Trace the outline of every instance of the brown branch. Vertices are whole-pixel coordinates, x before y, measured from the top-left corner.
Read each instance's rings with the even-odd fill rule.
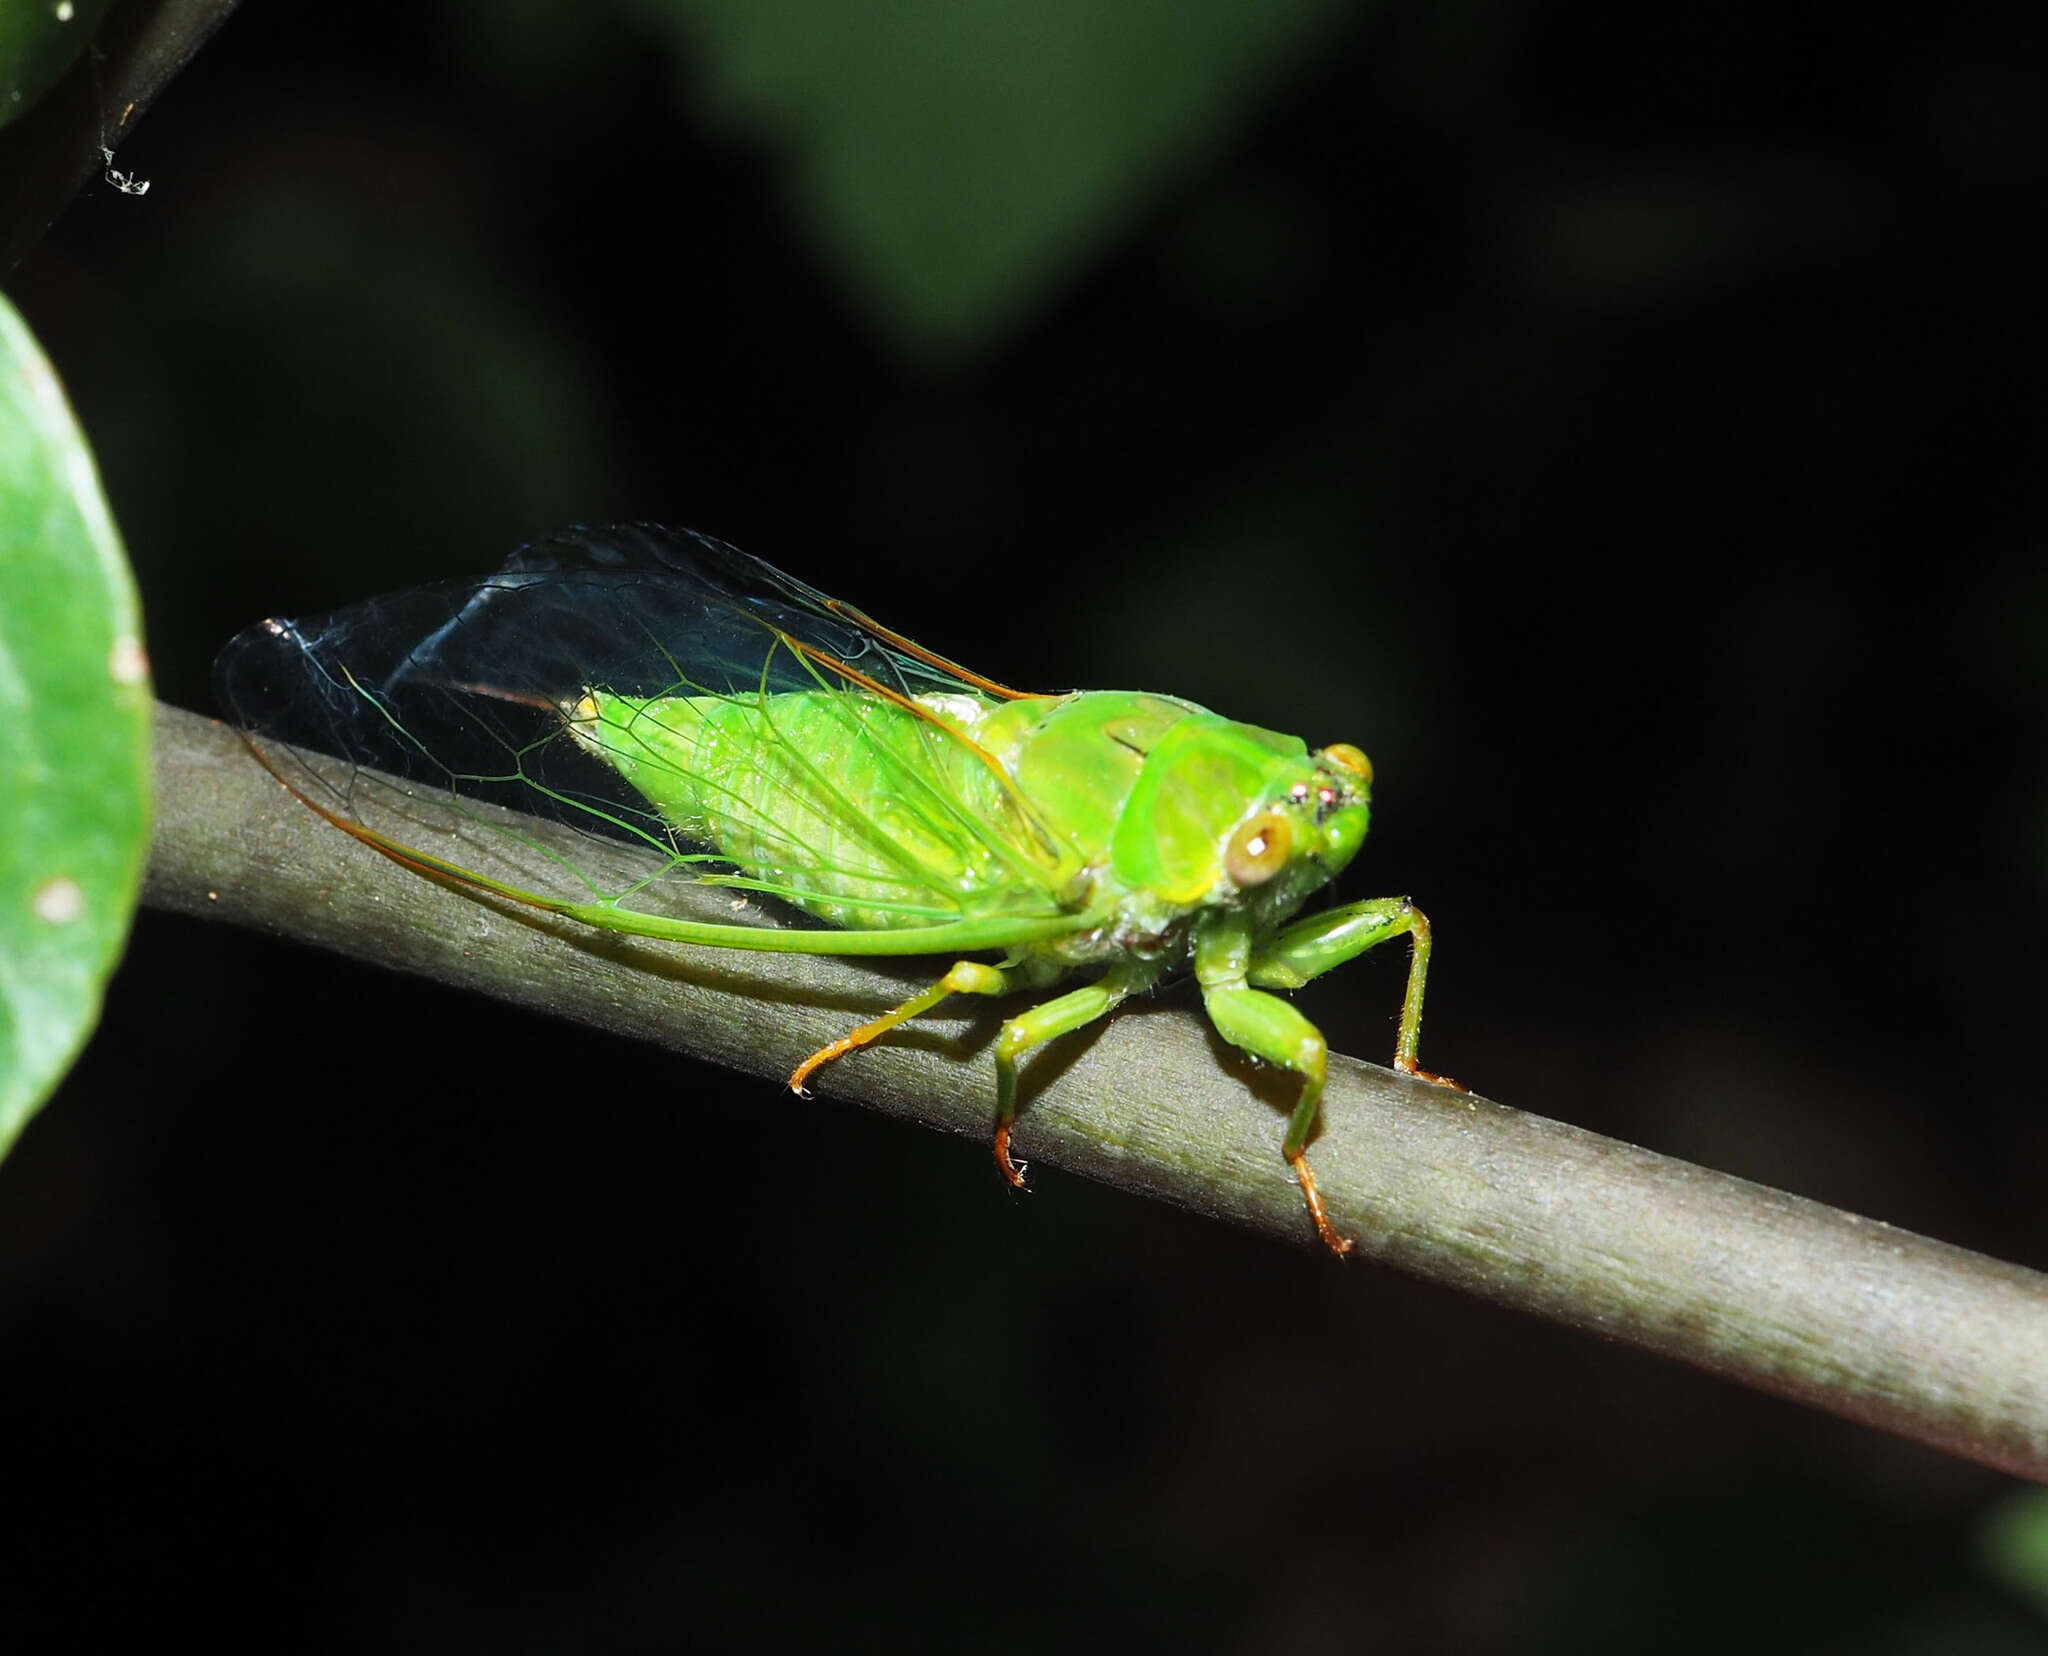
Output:
[[[1367,1064],[1335,1058],[1315,1161],[1332,1214],[1368,1258],[2013,1472],[2048,1481],[2048,1277],[1484,1100],[1465,1101]],[[159,720],[159,828],[146,902],[282,934],[694,1054],[778,1081],[809,1051],[845,1029],[848,1004],[878,1008],[902,996],[906,978],[849,962],[636,944],[498,909],[409,875],[325,824],[287,795],[223,727],[168,708]],[[1194,1012],[1156,1008],[1119,1019],[1027,1101],[1015,1141],[1021,1155],[1311,1246],[1300,1193],[1278,1155],[1282,1117],[1256,1101]],[[887,1042],[821,1075],[821,1090],[962,1134],[987,1137],[993,1113],[992,1065]],[[461,860],[462,843],[421,836],[422,847]]]

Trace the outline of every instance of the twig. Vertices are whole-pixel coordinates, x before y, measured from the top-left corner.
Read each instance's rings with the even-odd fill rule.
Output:
[[[27,116],[0,133],[0,273],[9,270],[37,241],[87,180],[108,165],[107,152],[117,147],[148,107],[234,9],[236,0],[129,0],[111,13],[95,43]]]
[[[1330,1211],[1366,1257],[2020,1474],[2048,1482],[2048,1277],[1477,1098],[1469,1102],[1354,1060],[1335,1058],[1315,1160]],[[492,907],[410,875],[331,828],[290,798],[223,727],[167,708],[159,721],[159,826],[147,902],[254,926],[775,1078],[848,1024],[847,1005],[878,1008],[903,995],[905,978],[849,962],[636,944]],[[1021,1155],[1310,1246],[1314,1241],[1297,1188],[1278,1155],[1282,1118],[1250,1097],[1242,1069],[1227,1068],[1196,1011],[1125,1015],[1027,1101],[1015,1142]],[[993,1114],[992,1065],[886,1042],[820,1075],[824,1091],[959,1133],[986,1137]],[[461,843],[420,836],[421,847],[461,859]]]

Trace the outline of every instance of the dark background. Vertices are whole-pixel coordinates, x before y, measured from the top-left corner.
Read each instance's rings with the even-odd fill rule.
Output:
[[[1134,40],[1002,105],[978,79],[958,103],[910,0],[875,10],[856,54],[796,0],[758,10],[750,82],[729,29],[671,24],[656,1],[393,4],[251,6],[231,20],[120,153],[148,197],[93,187],[7,283],[67,379],[139,571],[161,695],[206,709],[209,655],[239,625],[493,564],[524,537],[567,521],[649,516],[715,531],[1001,679],[1158,688],[1375,757],[1376,825],[1347,893],[1412,892],[1439,934],[1425,1059],[1497,1098],[2031,1265],[2048,1267],[2048,1122],[2036,1076],[2048,916],[2040,107],[2017,7],[1455,5],[1323,10],[1134,159],[1113,121],[1194,60],[1208,7],[1128,7]],[[1982,1569],[1977,1536],[2009,1479],[1390,1275],[1264,1244],[1049,1171],[1027,1202],[996,1185],[982,1150],[308,952],[145,913],[94,1047],[0,1174],[0,1640],[26,1650],[170,1636],[314,1651],[1174,1643],[1203,1649],[2030,1651],[2048,1625]],[[1339,972],[1303,999],[1345,1051],[1389,1050],[1401,967],[1387,958]],[[872,173],[916,196],[888,235],[855,236],[857,134],[928,119],[956,135]],[[1085,160],[1124,182],[1062,219],[1062,181]],[[785,1219],[764,1212],[752,1167],[777,1152]]]

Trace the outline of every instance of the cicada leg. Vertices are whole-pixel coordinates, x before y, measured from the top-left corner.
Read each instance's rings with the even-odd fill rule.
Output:
[[[868,1044],[907,1021],[927,1011],[954,993],[1001,997],[1015,987],[1005,970],[970,961],[959,961],[935,983],[882,1016],[860,1026],[808,1056],[790,1076],[788,1085],[798,1096],[807,1096],[805,1082],[819,1067]]]
[[[1367,900],[1310,916],[1282,929],[1256,949],[1248,964],[1247,981],[1265,989],[1294,989],[1386,941],[1405,934],[1411,938],[1410,966],[1392,1067],[1397,1071],[1463,1093],[1468,1090],[1451,1078],[1422,1069],[1417,1062],[1424,993],[1433,937],[1428,920],[1406,897]]]
[[[1352,1251],[1353,1243],[1336,1230],[1325,1209],[1304,1149],[1318,1121],[1327,1068],[1327,1043],[1318,1029],[1289,1003],[1265,991],[1226,984],[1204,985],[1204,1004],[1213,1026],[1224,1039],[1263,1060],[1291,1069],[1302,1077],[1302,1086],[1283,1145],[1283,1157],[1294,1170],[1317,1235],[1331,1251],[1341,1257]]]
[[[1156,966],[1139,963],[1112,967],[1101,979],[1031,1008],[1005,1023],[996,1043],[998,1110],[992,1146],[998,1171],[1013,1188],[1024,1188],[1023,1170],[1012,1160],[1009,1147],[1016,1107],[1017,1061],[1031,1048],[1082,1027],[1107,1014],[1128,997],[1155,982],[1160,972]]]
[[[1354,1245],[1337,1231],[1327,1214],[1304,1149],[1317,1124],[1327,1071],[1327,1044],[1320,1031],[1288,1002],[1247,984],[1255,960],[1252,935],[1242,914],[1214,913],[1204,919],[1196,932],[1195,967],[1206,1010],[1216,1031],[1227,1041],[1261,1059],[1287,1068],[1302,1076],[1302,1086],[1283,1146],[1283,1156],[1294,1170],[1318,1236],[1333,1253],[1343,1257]]]

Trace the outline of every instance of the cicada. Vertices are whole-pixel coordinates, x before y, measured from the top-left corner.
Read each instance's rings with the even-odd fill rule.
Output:
[[[955,664],[762,562],[702,533],[634,525],[571,529],[517,551],[496,575],[375,598],[310,620],[261,622],[233,639],[215,665],[220,700],[279,778],[336,825],[418,873],[618,933],[756,951],[957,957],[930,986],[803,1060],[790,1087],[954,995],[1002,996],[1069,985],[1008,1018],[995,1041],[994,1162],[1005,1181],[1024,1183],[1010,1150],[1020,1060],[1191,965],[1208,1016],[1224,1040],[1301,1078],[1282,1147],[1323,1243],[1345,1254],[1306,1159],[1326,1079],[1323,1035],[1276,990],[1291,990],[1391,938],[1410,938],[1410,963],[1393,1062],[1396,1070],[1438,1081],[1416,1065],[1431,929],[1405,896],[1300,913],[1355,857],[1368,829],[1372,766],[1356,746],[1307,744],[1167,695],[1128,691],[1018,692]],[[508,879],[407,846],[404,820],[472,803],[510,804],[639,852],[644,869],[622,883],[553,852],[528,859],[549,872]],[[663,912],[663,891],[679,881],[772,899],[824,925],[726,924]]]

